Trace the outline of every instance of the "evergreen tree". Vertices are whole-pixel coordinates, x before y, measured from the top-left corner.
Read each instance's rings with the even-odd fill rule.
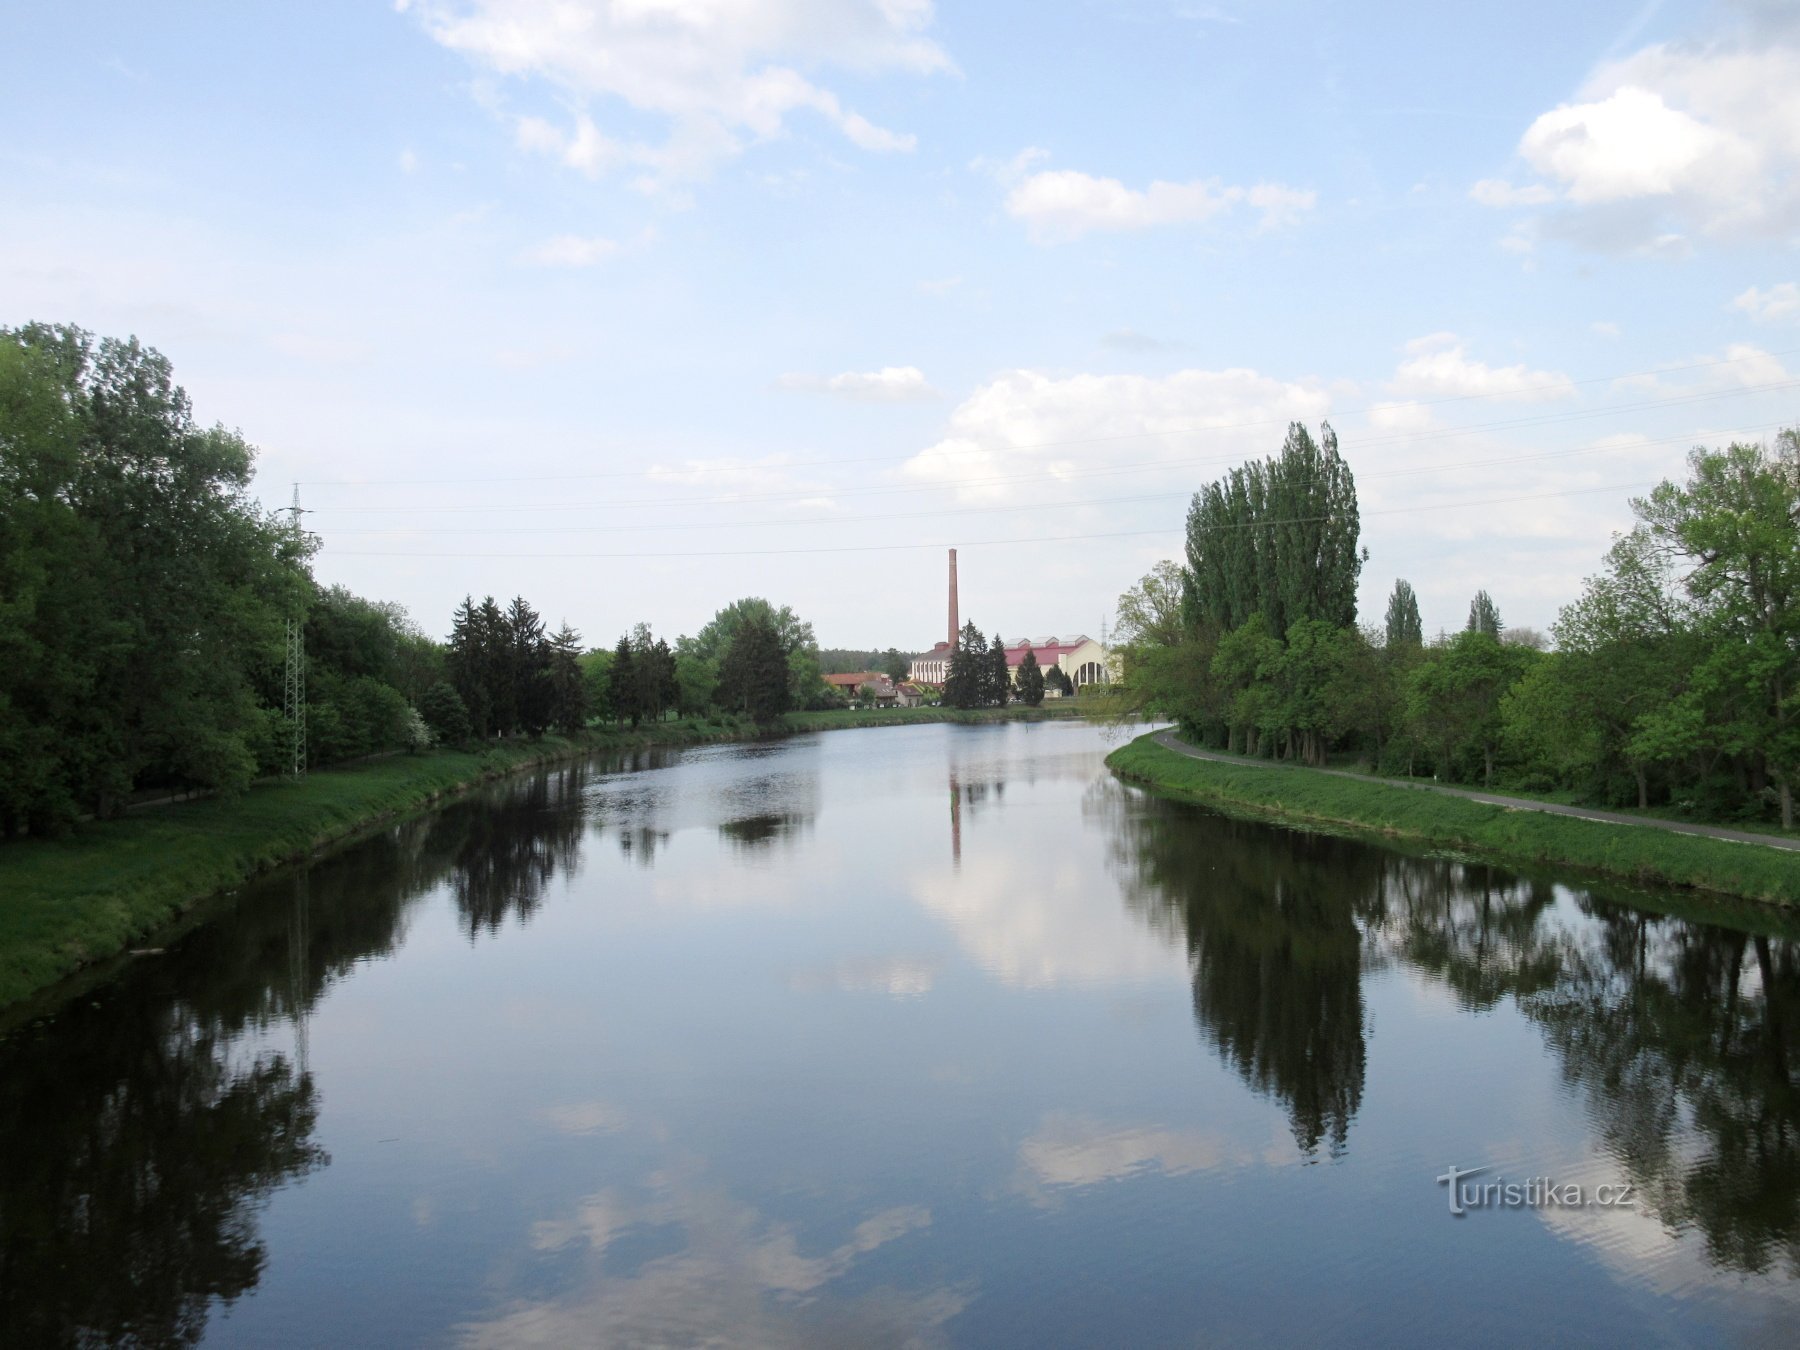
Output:
[[[1016,679],[1019,700],[1028,706],[1035,707],[1041,705],[1045,695],[1045,676],[1036,659],[1034,650],[1028,648],[1020,663]]]
[[[1465,631],[1482,633],[1499,641],[1503,628],[1500,612],[1485,588],[1477,592],[1472,603]]]
[[[960,709],[970,709],[984,705],[987,691],[988,647],[979,630],[971,620],[963,625],[957,646],[951,654],[942,694],[943,704]]]
[[[552,722],[551,657],[543,620],[522,596],[516,596],[506,611],[504,623],[504,661],[507,684],[511,691],[513,720],[509,728],[534,736],[540,735]]]
[[[622,636],[615,649],[607,672],[609,701],[613,718],[618,721],[629,721],[633,727],[638,725],[644,712],[639,701],[639,681],[637,671],[637,658],[630,636]]]
[[[1407,647],[1419,647],[1423,644],[1422,625],[1416,594],[1408,581],[1399,578],[1395,584],[1386,610],[1386,647],[1395,651]]]
[[[1011,690],[1011,680],[1005,645],[1001,636],[997,633],[993,636],[988,652],[984,703],[990,706],[1006,706]]]
[[[588,714],[587,686],[580,662],[582,651],[580,635],[565,622],[549,644],[549,666],[547,677],[550,699],[550,723],[566,735],[576,734],[585,727]]]

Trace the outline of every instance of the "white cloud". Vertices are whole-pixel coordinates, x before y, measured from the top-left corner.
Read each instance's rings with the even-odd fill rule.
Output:
[[[1015,176],[1004,206],[1009,214],[1026,222],[1034,241],[1045,243],[1072,241],[1092,232],[1134,231],[1163,226],[1204,223],[1223,213],[1245,205],[1261,213],[1260,228],[1269,229],[1290,225],[1316,204],[1316,193],[1275,183],[1263,183],[1248,187],[1226,185],[1216,179],[1180,183],[1157,180],[1140,190],[1127,187],[1117,179],[1100,177],[1073,170],[1046,170],[1017,177],[1018,170],[1042,157],[1042,151],[1028,151],[1006,167]]]
[[[821,116],[860,149],[879,152],[911,150],[914,137],[876,125],[799,71],[826,66],[867,74],[891,69],[922,76],[954,69],[946,53],[924,34],[934,16],[928,0],[544,0],[421,0],[411,6],[432,38],[495,75],[545,82],[571,110],[567,130],[532,115],[514,119],[519,144],[593,175],[625,165],[643,170],[636,185],[649,191],[702,176],[752,143],[783,135],[789,114],[804,110]],[[600,132],[589,104],[613,100],[668,122],[668,136],[662,143],[615,139]]]
[[[1620,325],[1612,321],[1596,321],[1589,325],[1591,330],[1598,335],[1617,339],[1621,334]]]
[[[784,375],[778,382],[780,387],[794,390],[827,393],[862,402],[911,402],[932,400],[941,396],[928,383],[923,372],[918,367],[888,367],[866,372],[847,372],[828,377],[798,373]]]
[[[1163,377],[1081,374],[1061,378],[1030,370],[1005,371],[974,391],[952,412],[944,437],[903,464],[905,477],[952,486],[963,500],[999,501],[1013,494],[1019,484],[994,480],[1033,474],[1050,479],[1030,484],[1031,493],[1121,464],[1141,465],[1164,459],[1180,465],[1180,482],[1192,482],[1196,456],[1225,465],[1268,453],[1289,420],[1316,422],[1330,411],[1330,393],[1318,383],[1283,381],[1242,368],[1217,371],[1187,369]]]
[[[1556,200],[1556,193],[1543,185],[1516,186],[1501,179],[1484,179],[1475,183],[1469,193],[1471,198],[1482,205],[1501,207],[1544,204]]]
[[[419,166],[418,156],[412,149],[406,148],[401,151],[397,161],[400,171],[404,174],[410,175],[415,173]]]
[[[1791,281],[1775,285],[1764,291],[1752,286],[1731,301],[1732,308],[1748,314],[1754,319],[1765,322],[1800,316],[1800,287]]]
[[[1575,389],[1569,377],[1561,373],[1532,370],[1523,365],[1493,367],[1469,358],[1460,339],[1453,333],[1437,333],[1409,341],[1405,347],[1406,359],[1402,361],[1390,386],[1397,393],[1417,398],[1484,396],[1531,401],[1554,400],[1572,395]]]
[[[1800,51],[1793,32],[1728,34],[1711,41],[1651,45],[1593,72],[1571,101],[1538,116],[1522,136],[1518,152],[1547,182],[1518,189],[1496,179],[1478,183],[1471,195],[1491,206],[1530,205],[1555,199],[1565,204],[1556,232],[1587,246],[1615,251],[1686,252],[1689,234],[1734,239],[1789,238],[1800,224]]]
[[[571,268],[583,268],[592,266],[616,254],[621,246],[618,241],[602,237],[565,234],[554,237],[526,252],[524,260],[541,266]]]
[[[1085,1187],[1151,1172],[1174,1176],[1223,1168],[1253,1166],[1258,1160],[1255,1152],[1224,1136],[1156,1127],[1122,1127],[1059,1111],[1044,1118],[1036,1132],[1021,1142],[1019,1153],[1021,1189],[1032,1195],[1044,1188]]]

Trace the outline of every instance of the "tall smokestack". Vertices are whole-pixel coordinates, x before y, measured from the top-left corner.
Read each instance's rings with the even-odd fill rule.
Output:
[[[954,649],[958,641],[960,627],[958,601],[957,560],[956,549],[949,549],[948,598],[949,645]]]

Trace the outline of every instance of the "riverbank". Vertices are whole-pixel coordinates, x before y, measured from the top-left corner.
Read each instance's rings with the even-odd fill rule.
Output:
[[[1569,867],[1646,886],[1675,887],[1782,905],[1800,904],[1800,857],[1775,847],[1671,831],[1652,818],[1628,824],[1505,807],[1403,785],[1365,781],[1294,766],[1194,758],[1159,744],[1148,734],[1111,753],[1106,762],[1119,778],[1175,796],[1234,811],[1301,824],[1350,829],[1524,863]]]
[[[118,820],[86,825],[65,839],[12,841],[0,847],[0,1011],[94,963],[116,957],[175,923],[207,899],[282,864],[294,862],[373,828],[495,779],[536,766],[605,751],[720,743],[844,728],[941,722],[983,722],[1079,716],[1074,699],[1065,706],[965,711],[937,708],[795,713],[775,732],[731,716],[686,719],[617,730],[595,729],[577,738],[549,737],[476,750],[393,756],[350,767],[313,772],[302,783],[267,782],[234,799],[207,798],[139,809]]]

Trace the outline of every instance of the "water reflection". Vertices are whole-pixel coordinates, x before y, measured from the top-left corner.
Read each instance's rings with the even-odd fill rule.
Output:
[[[1203,1039],[1254,1088],[1285,1103],[1296,1143],[1303,1153],[1342,1154],[1362,1098],[1366,1055],[1362,987],[1363,938],[1359,924],[1378,908],[1388,859],[1376,850],[1328,836],[1293,835],[1279,848],[1268,847],[1267,829],[1213,815],[1121,809],[1115,816],[1115,847],[1124,866],[1126,903],[1158,920],[1175,919],[1184,930],[1192,973],[1194,1015]]]
[[[1172,1343],[1285,1326],[1383,1342],[1432,1337],[1356,1308],[1412,1306],[1452,1240],[1510,1280],[1561,1272],[1560,1299],[1604,1299],[1617,1282],[1671,1296],[1634,1328],[1675,1307],[1707,1339],[1706,1310],[1800,1272],[1800,1157],[1793,1060],[1800,1040],[1800,945],[1772,920],[1760,934],[1650,914],[1604,895],[1498,869],[1230,820],[1123,789],[1099,771],[1097,741],[1079,728],[901,728],[735,751],[664,752],[530,777],[385,832],[299,877],[269,882],[221,921],[0,1050],[0,1317],[9,1344],[295,1339],[474,1343]],[[1447,1227],[1428,1178],[1446,1138],[1635,1182],[1638,1216]],[[1457,1105],[1409,1060],[1466,1053],[1502,1120],[1423,1130]],[[1347,1263],[1312,1234],[1327,1222],[1381,1224],[1391,1248]],[[1710,1284],[1691,1304],[1692,1271],[1658,1265],[1673,1246]],[[329,1282],[360,1268],[370,1288],[346,1293]]]
[[[209,1308],[239,1299],[257,1286],[267,1264],[257,1216],[269,1194],[330,1163],[315,1140],[321,1095],[307,1064],[307,1018],[327,989],[363,961],[392,952],[404,935],[408,912],[423,895],[447,881],[469,934],[496,932],[505,914],[530,915],[552,876],[574,867],[577,818],[564,809],[581,788],[579,770],[525,778],[433,815],[404,822],[327,865],[262,886],[225,920],[201,927],[166,957],[143,959],[94,997],[64,1009],[49,1028],[19,1030],[0,1045],[0,1323],[11,1345],[194,1344],[206,1333]]]
[[[1800,942],[1651,913],[1485,865],[1388,853],[1349,840],[1300,835],[1176,808],[1143,808],[1120,793],[1106,797],[1126,904],[1155,923],[1180,922],[1192,963],[1195,1019],[1205,1042],[1251,1086],[1283,1102],[1301,1152],[1345,1153],[1363,1093],[1366,1050],[1362,989],[1365,971],[1394,961],[1443,983],[1463,1009],[1480,1012],[1512,999],[1554,1050],[1566,1081],[1581,1091],[1605,1153],[1635,1186],[1643,1208],[1672,1232],[1698,1227],[1712,1263],[1738,1272],[1800,1274],[1800,1097],[1794,1082],[1800,1047]]]

